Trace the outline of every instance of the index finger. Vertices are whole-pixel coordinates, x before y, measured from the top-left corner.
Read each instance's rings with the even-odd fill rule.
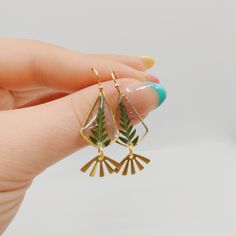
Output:
[[[0,86],[7,89],[22,89],[30,87],[48,87],[58,89],[65,91],[75,91],[93,84],[96,82],[91,72],[91,67],[95,67],[99,71],[103,81],[111,80],[111,71],[116,70],[120,77],[127,77],[136,79],[142,81],[149,81],[153,78],[143,71],[140,71],[119,61],[112,60],[107,58],[84,54],[49,44],[37,41],[29,40],[5,39],[0,39]]]

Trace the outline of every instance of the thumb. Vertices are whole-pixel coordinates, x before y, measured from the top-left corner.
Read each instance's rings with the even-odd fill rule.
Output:
[[[81,127],[98,94],[98,89],[97,85],[93,85],[75,93],[54,101],[40,105],[32,107],[15,110],[1,112],[0,123],[1,132],[0,141],[1,146],[0,167],[0,175],[7,173],[8,177],[14,178],[18,180],[27,180],[32,178],[41,172],[46,168],[73,152],[83,147],[87,144],[80,134]],[[160,85],[150,82],[142,82],[132,79],[123,79],[119,81],[122,90],[127,92],[127,95],[131,102],[143,118],[152,110],[162,103],[165,98],[165,91]],[[115,109],[117,97],[117,92],[112,81],[108,81],[103,83],[106,97],[113,111]]]

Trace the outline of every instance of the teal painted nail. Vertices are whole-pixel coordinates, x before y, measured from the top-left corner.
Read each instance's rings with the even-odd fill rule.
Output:
[[[158,95],[159,100],[158,101],[158,106],[159,106],[163,103],[166,98],[166,91],[164,87],[163,87],[159,84],[152,82],[145,82],[145,84],[147,84],[151,86],[153,87],[151,88],[154,88]]]

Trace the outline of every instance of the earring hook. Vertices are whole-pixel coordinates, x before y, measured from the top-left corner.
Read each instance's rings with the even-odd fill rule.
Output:
[[[117,81],[119,78],[117,74],[116,74],[114,70],[113,69],[111,75],[113,80],[115,84],[115,88],[117,89],[120,94],[122,94],[122,92],[121,92],[119,83]]]
[[[98,85],[100,92],[103,88],[101,81],[102,83],[102,81],[97,70],[93,67],[91,69],[92,72],[96,77]]]

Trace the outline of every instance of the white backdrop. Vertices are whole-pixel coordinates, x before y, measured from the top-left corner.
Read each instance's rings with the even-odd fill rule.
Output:
[[[55,235],[114,236],[118,235],[127,236],[155,235],[170,236],[205,236],[236,235],[235,221],[236,215],[236,191],[235,187],[236,173],[236,111],[235,107],[236,95],[236,26],[236,5],[234,0],[217,1],[213,0],[141,0],[137,1],[125,0],[114,1],[46,0],[35,1],[31,0],[0,0],[0,36],[8,36],[43,40],[83,52],[97,52],[140,55],[151,55],[157,59],[157,65],[151,72],[159,77],[168,92],[167,101],[146,119],[151,132],[137,151],[153,160],[142,173],[131,177],[112,176],[108,178],[90,178],[82,174],[79,170],[84,163],[97,152],[90,147],[74,154],[49,169],[37,178],[29,191],[19,212],[5,234],[7,236],[50,236]],[[109,148],[109,152],[115,151],[123,155],[127,151],[117,146]]]

